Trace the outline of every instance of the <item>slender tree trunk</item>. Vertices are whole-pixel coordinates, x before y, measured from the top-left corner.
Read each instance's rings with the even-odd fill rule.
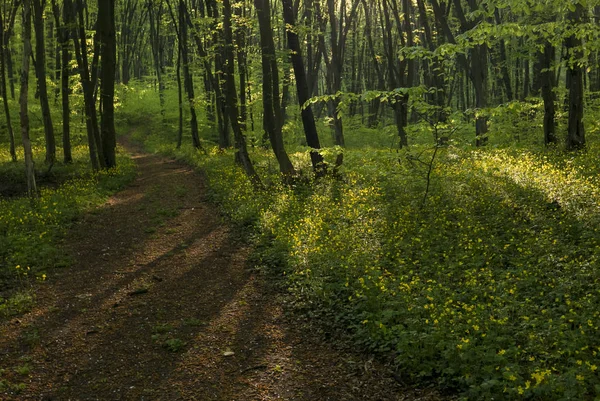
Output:
[[[28,191],[28,195],[32,198],[37,197],[37,189],[35,175],[35,170],[32,149],[29,134],[28,96],[30,60],[32,52],[31,45],[31,7],[30,0],[23,0],[23,15],[22,28],[23,50],[20,95],[20,110],[21,132],[22,141],[24,149],[24,154]]]
[[[179,123],[178,128],[177,145],[177,149],[181,148],[182,143],[183,131],[183,93],[181,75],[181,46],[178,46],[177,57],[177,62],[176,73],[178,89],[178,119]]]
[[[162,48],[160,38],[160,26],[161,28],[160,20],[162,15],[163,5],[163,1],[160,0],[157,9],[153,0],[148,0],[147,5],[150,23],[150,39],[155,71],[158,83],[159,99],[161,110],[161,114],[164,119],[165,113],[165,86],[162,74],[161,56]]]
[[[3,50],[0,56],[0,89],[3,102],[9,140],[10,152],[12,161],[16,163],[17,158],[14,133],[11,120],[11,114],[9,109],[8,100],[7,87],[6,82],[5,53]],[[3,16],[0,11],[0,43],[3,47],[4,39],[4,22]]]
[[[46,156],[45,161],[51,168],[55,162],[56,156],[56,146],[53,126],[48,97],[46,78],[46,59],[45,36],[43,17],[43,13],[45,6],[45,0],[33,0],[34,24],[36,40],[36,57],[35,68],[43,122],[45,135],[46,147]]]
[[[263,89],[263,104],[264,116],[263,121],[264,129],[269,138],[273,150],[278,161],[281,173],[287,176],[295,174],[294,168],[284,148],[282,132],[282,120],[281,107],[279,103],[279,73],[276,56],[270,17],[270,0],[254,0],[255,7],[258,15],[262,55]]]
[[[225,68],[226,102],[236,145],[236,161],[238,161],[251,181],[255,185],[260,185],[260,179],[255,170],[250,158],[247,150],[246,139],[239,123],[238,118],[239,118],[237,101],[238,97],[235,85],[234,55],[233,48],[233,35],[231,23],[232,15],[231,5],[229,0],[223,0],[223,10],[224,32],[225,46],[223,47],[224,51]]]
[[[554,72],[552,68],[555,56],[555,48],[550,42],[546,41],[543,51],[539,52],[539,63],[542,69],[540,74],[541,86],[541,90],[544,103],[544,141],[546,145],[557,143],[558,139],[556,135],[556,123],[555,119],[556,97],[554,90],[556,85],[554,76]]]
[[[248,67],[246,38],[248,29],[245,22],[246,4],[246,0],[244,0],[241,5],[237,7],[235,13],[240,22],[237,27],[235,34],[236,53],[238,64],[238,75],[240,88],[239,93],[239,106],[240,115],[239,119],[240,125],[243,131],[246,131],[247,127],[247,109],[246,88],[247,86],[246,79]]]
[[[96,109],[94,93],[95,89],[95,83],[94,74],[90,75],[90,71],[87,53],[87,39],[85,32],[83,5],[81,0],[77,0],[73,5],[71,0],[64,0],[64,7],[73,7],[73,18],[72,25],[75,25],[75,16],[78,15],[78,26],[74,28],[72,32],[75,52],[83,90],[86,122],[90,159],[93,169],[97,171],[100,167],[104,168],[104,158],[101,145]]]
[[[323,157],[318,150],[321,148],[313,113],[310,105],[306,105],[310,95],[299,38],[295,30],[297,30],[292,0],[282,0],[284,20],[287,26],[287,41],[291,54],[291,58],[296,80],[297,94],[300,106],[302,107],[302,118],[306,139],[308,146],[312,148],[311,155],[311,160],[313,168],[317,176],[323,176],[326,172],[326,168]]]
[[[570,79],[569,92],[569,111],[567,141],[567,150],[573,150],[584,148],[586,143],[584,126],[583,122],[584,108],[584,68],[577,60],[581,59],[583,54],[582,45],[582,40],[575,35],[573,35],[566,40],[566,47],[572,57],[569,57],[575,61],[570,64],[567,70],[567,74]],[[575,10],[569,13],[569,20],[572,26],[579,24],[582,20],[585,12],[584,7],[578,2]]]
[[[195,106],[195,99],[193,78],[190,70],[187,39],[188,33],[186,19],[187,9],[184,0],[179,0],[179,14],[180,18],[179,25],[179,40],[183,64],[184,83],[188,97],[188,102],[191,116],[190,121],[193,146],[197,149],[202,149],[199,137],[197,118]]]
[[[61,51],[61,69],[60,73],[61,77],[61,84],[60,91],[62,95],[62,120],[63,131],[62,135],[63,149],[63,159],[64,163],[72,163],[72,155],[70,133],[70,99],[69,97],[71,92],[69,80],[70,78],[70,65],[71,57],[69,45],[69,31],[67,27],[67,23],[72,20],[71,13],[71,7],[63,6],[63,24],[59,25],[59,19],[58,15],[60,11],[56,0],[52,0],[53,9],[56,16],[58,33],[57,37],[59,38]]]
[[[14,72],[12,57],[12,53],[10,43],[10,39],[14,31],[15,19],[21,4],[23,0],[11,0],[9,14],[4,27],[5,28],[3,46],[4,55],[10,88],[11,98],[15,100],[15,82],[16,80]]]

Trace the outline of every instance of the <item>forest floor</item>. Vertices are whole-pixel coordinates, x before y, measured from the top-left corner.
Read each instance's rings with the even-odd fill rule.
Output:
[[[73,266],[49,273],[47,281],[35,284],[36,304],[31,312],[0,324],[0,377],[10,389],[0,393],[0,400],[413,400],[440,400],[440,396],[429,390],[419,391],[400,385],[389,369],[316,332],[314,323],[286,312],[282,300],[286,297],[249,264],[250,246],[235,229],[222,222],[217,207],[207,201],[205,184],[202,175],[177,162],[145,153],[131,143],[125,143],[138,165],[139,175],[131,185],[108,200],[104,206],[75,223],[64,242],[64,249],[73,259]]]

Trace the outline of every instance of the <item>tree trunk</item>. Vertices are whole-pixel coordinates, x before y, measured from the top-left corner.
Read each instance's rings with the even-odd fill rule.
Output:
[[[71,57],[69,45],[69,31],[67,27],[67,23],[72,20],[71,13],[71,7],[63,6],[63,25],[59,24],[59,16],[60,11],[56,0],[52,0],[53,9],[56,16],[58,33],[57,37],[60,42],[61,54],[61,69],[60,73],[61,77],[61,84],[60,91],[62,95],[62,119],[63,131],[62,135],[63,149],[63,162],[67,164],[72,162],[72,155],[70,135],[70,100],[69,96],[71,92],[69,80],[70,78],[70,65]]]
[[[34,24],[36,40],[36,53],[35,68],[37,79],[38,89],[45,135],[46,147],[46,156],[45,161],[51,168],[55,162],[56,156],[56,146],[53,126],[48,97],[46,78],[46,59],[45,36],[43,17],[43,13],[45,6],[45,0],[33,0],[34,20]]]
[[[159,2],[158,9],[156,9],[153,0],[148,0],[147,5],[150,23],[150,34],[151,48],[153,57],[154,67],[158,83],[159,99],[161,110],[161,114],[164,119],[165,113],[165,86],[162,74],[161,56],[162,52],[162,48],[160,38],[161,17],[162,17],[163,4],[162,0]]]
[[[111,168],[116,166],[116,135],[114,121],[114,90],[116,63],[116,40],[115,17],[115,0],[98,0],[98,16],[97,27],[101,44],[101,77],[100,98],[102,107],[101,126],[101,133],[104,159],[105,158],[105,168]]]
[[[323,157],[318,150],[321,148],[312,108],[305,103],[309,100],[310,94],[298,35],[295,30],[297,30],[293,5],[291,0],[282,0],[284,20],[287,26],[287,40],[295,76],[298,100],[302,110],[301,114],[307,143],[312,149],[310,155],[313,169],[318,177],[323,176],[326,172],[326,167]]]
[[[178,46],[177,59],[176,74],[178,90],[178,128],[177,145],[177,149],[180,149],[182,144],[183,130],[183,93],[181,75],[181,46]]]
[[[248,154],[245,137],[238,120],[239,116],[238,112],[237,95],[235,84],[235,77],[233,43],[233,35],[231,23],[232,15],[230,0],[223,0],[223,10],[224,32],[225,46],[223,47],[224,51],[225,68],[226,102],[228,112],[234,136],[236,148],[236,161],[239,162],[252,183],[257,186],[260,186],[260,179],[256,172]]]
[[[239,94],[239,104],[240,118],[239,120],[242,131],[246,131],[247,127],[247,107],[246,90],[247,84],[246,79],[248,67],[246,36],[247,27],[245,21],[246,6],[245,1],[236,9],[235,13],[240,22],[237,27],[235,34],[236,54],[237,54],[239,83],[240,87]]]
[[[583,122],[584,108],[584,67],[578,63],[583,54],[582,41],[575,35],[573,35],[566,40],[566,47],[571,59],[576,61],[571,62],[567,71],[569,79],[569,111],[567,141],[566,145],[568,150],[573,150],[585,148],[585,131]],[[579,2],[576,6],[575,11],[569,13],[569,20],[572,26],[579,24],[583,18],[584,8]]]
[[[279,103],[279,73],[276,56],[270,17],[271,15],[270,0],[253,0],[258,14],[262,55],[263,89],[263,102],[264,116],[263,121],[264,129],[269,138],[273,150],[278,161],[281,173],[286,176],[295,174],[294,168],[284,148],[282,132],[282,120],[281,107]]]
[[[3,101],[5,115],[10,146],[11,161],[16,162],[17,158],[14,133],[11,121],[11,116],[8,103],[7,85],[6,84],[5,52],[0,53],[0,90]],[[0,44],[4,43],[4,18],[0,11]]]
[[[28,95],[29,79],[30,60],[32,52],[31,45],[31,7],[30,0],[23,0],[23,17],[22,26],[23,50],[20,95],[20,110],[21,132],[22,141],[24,149],[24,154],[28,191],[28,195],[32,198],[37,197],[37,191],[35,175],[35,170],[32,149],[29,134]]]
[[[179,0],[179,44],[181,51],[183,65],[184,81],[184,85],[186,89],[191,118],[190,119],[192,140],[193,146],[197,149],[202,149],[199,137],[197,118],[195,107],[195,99],[193,78],[191,74],[189,63],[188,46],[187,40],[188,34],[186,19],[187,9],[184,0]]]
[[[550,42],[546,41],[544,45],[544,50],[538,53],[539,63],[541,67],[540,79],[541,83],[541,90],[544,103],[544,143],[547,145],[557,143],[558,139],[556,135],[556,123],[555,116],[556,112],[555,108],[556,96],[554,89],[556,85],[555,80],[554,72],[552,68],[555,56],[555,48]]]
[[[68,0],[64,0],[64,7],[73,7],[73,21],[69,21],[74,27],[72,32],[75,52],[83,90],[87,133],[91,165],[95,171],[104,166],[104,158],[101,145],[94,94],[95,80],[90,77],[90,71],[87,53],[87,39],[85,34],[85,30],[83,12],[83,3],[79,0],[73,4]],[[78,26],[75,25],[75,15],[78,15]]]

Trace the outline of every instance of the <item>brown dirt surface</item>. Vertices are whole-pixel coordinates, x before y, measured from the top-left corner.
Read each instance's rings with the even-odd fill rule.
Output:
[[[140,172],[134,183],[112,197],[98,210],[83,217],[74,225],[64,243],[64,249],[74,260],[72,268],[53,271],[46,282],[36,284],[36,305],[31,313],[0,323],[0,376],[11,387],[0,392],[0,400],[367,400],[440,400],[434,392],[408,389],[398,384],[388,369],[369,358],[352,352],[314,333],[311,326],[284,312],[281,294],[246,261],[251,250],[236,231],[221,221],[218,210],[206,198],[206,186],[201,174],[178,162],[147,154],[128,145]]]

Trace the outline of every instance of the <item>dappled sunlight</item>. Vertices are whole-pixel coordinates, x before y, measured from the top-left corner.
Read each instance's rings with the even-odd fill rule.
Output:
[[[582,170],[567,161],[562,167],[549,162],[546,157],[525,153],[514,156],[505,151],[483,153],[473,159],[473,166],[491,177],[509,177],[518,185],[526,189],[536,190],[545,194],[547,203],[556,202],[579,218],[586,220],[600,211],[600,183],[596,177],[582,175]]]

